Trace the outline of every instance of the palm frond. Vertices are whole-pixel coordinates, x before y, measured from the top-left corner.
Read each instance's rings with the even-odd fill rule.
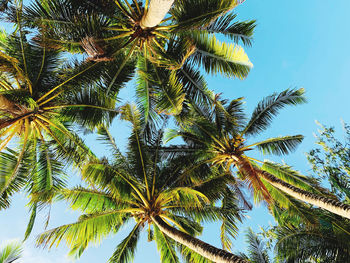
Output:
[[[184,203],[190,203],[194,206],[202,207],[204,204],[209,202],[208,198],[202,193],[188,187],[177,187],[175,188],[163,191],[158,197],[158,198],[162,203],[167,204],[173,202],[174,202],[179,205],[179,204]]]
[[[185,94],[183,91],[183,86],[181,82],[177,78],[174,70],[168,77],[167,81],[161,80],[161,83],[159,84],[159,88],[162,92],[158,95],[156,109],[161,113],[177,115],[181,112],[183,103],[185,99]]]
[[[62,190],[61,192],[62,198],[66,201],[70,203],[70,207],[74,210],[79,210],[85,213],[92,213],[100,211],[108,210],[113,209],[122,209],[126,206],[123,206],[123,202],[117,199],[113,198],[110,194],[100,191],[96,190],[92,190],[81,187],[76,187],[71,190]]]
[[[14,193],[18,191],[24,187],[27,181],[30,174],[31,163],[27,152],[19,161],[19,153],[10,149],[7,149],[7,152],[0,152],[0,193],[1,191],[0,200],[0,209],[8,208],[10,204],[10,198]]]
[[[140,111],[145,123],[157,123],[159,117],[156,111],[156,104],[157,98],[156,100],[157,92],[152,86],[151,80],[149,74],[155,74],[152,71],[153,67],[151,63],[144,57],[140,57],[137,66],[138,66],[137,77],[136,96],[138,108]]]
[[[30,219],[28,223],[24,237],[24,241],[29,237],[31,233],[34,226],[35,221],[37,213],[37,204],[35,203],[30,206],[31,213],[30,218]]]
[[[111,257],[108,262],[115,263],[127,263],[133,260],[135,251],[136,251],[136,247],[140,234],[142,227],[140,223],[137,223],[127,237],[117,246],[116,250]]]
[[[295,135],[293,136],[284,136],[272,138],[253,144],[253,146],[257,147],[263,154],[267,154],[284,155],[289,154],[290,152],[295,150],[297,146],[301,143],[304,137],[305,136],[299,135]],[[247,146],[248,149],[251,146]]]
[[[249,228],[246,235],[246,240],[248,244],[248,250],[249,258],[250,262],[257,263],[268,263],[270,262],[268,253],[261,239],[253,232],[251,228]]]
[[[91,129],[99,125],[104,124],[110,124],[115,116],[117,115],[117,111],[115,108],[116,100],[106,96],[106,93],[102,90],[98,90],[94,87],[89,87],[78,93],[72,94],[66,99],[70,103],[67,105],[64,104],[60,106],[61,108],[60,113],[63,119],[70,122],[74,122],[82,125]]]
[[[169,238],[163,233],[159,230],[157,226],[154,226],[154,230],[156,245],[157,243],[157,248],[160,252],[161,262],[177,263],[180,262],[175,249],[175,242]]]
[[[67,245],[72,248],[83,245],[86,246],[91,242],[96,243],[100,243],[103,238],[107,237],[110,233],[114,233],[119,228],[115,227],[123,224],[125,212],[121,212],[117,210],[106,210],[106,211],[97,213],[89,214],[82,215],[76,223],[69,224],[58,227],[47,231],[39,235],[37,242],[38,246],[48,247],[50,248],[54,245],[58,246],[62,239],[65,239]]]
[[[296,90],[294,89],[282,91],[281,93],[277,94],[276,93],[267,97],[261,101],[255,109],[247,125],[244,129],[242,134],[248,135],[252,135],[257,134],[265,130],[270,125],[273,118],[275,116],[278,114],[279,110],[289,105],[296,105],[301,104],[306,102],[304,95],[305,90],[301,88]]]
[[[199,37],[193,41],[196,47],[196,51],[190,58],[190,63],[195,64],[202,65],[207,73],[211,73],[215,74],[219,73],[227,76],[228,77],[236,77],[242,79],[246,77],[252,67],[253,66],[243,48],[237,45],[233,44],[228,44],[224,42],[221,42],[214,36],[209,35],[204,37]]]
[[[290,166],[283,164],[274,163],[269,161],[265,161],[261,168],[266,171],[269,172],[284,181],[285,181],[302,189],[313,192],[313,191],[320,192],[316,189],[320,187],[318,184],[317,180],[312,178],[301,175],[300,173],[294,170]]]
[[[215,0],[210,2],[203,0],[188,0],[190,1],[183,0],[179,0],[173,7],[170,12],[174,19],[177,23],[175,30],[186,30],[190,28],[197,27],[201,27],[210,25],[215,19],[221,15],[226,13],[233,8],[238,5],[238,1],[220,0]]]
[[[121,170],[117,170],[112,166],[102,162],[91,162],[86,165],[82,171],[82,177],[88,182],[110,191],[112,195],[118,197],[121,195],[125,198],[131,194],[131,187],[128,182],[133,184],[138,185],[138,183],[130,178],[128,174]]]
[[[229,13],[224,16],[221,16],[218,18],[205,29],[208,33],[215,33],[222,34],[227,37],[228,37],[238,43],[240,40],[244,45],[251,46],[252,38],[254,29],[256,25],[255,20],[240,22],[236,22],[232,23],[237,16],[233,14]]]
[[[3,247],[0,248],[0,262],[3,263],[11,263],[18,260],[18,259],[22,257],[23,249],[23,245],[18,242],[12,242],[1,246]]]
[[[232,191],[228,189],[226,189],[222,202],[221,206],[222,212],[221,217],[222,215],[222,222],[220,230],[221,231],[220,236],[221,241],[223,249],[230,251],[232,246],[232,239],[236,237],[238,233],[238,227],[237,223],[242,222],[241,211],[236,204],[238,203],[237,199]]]

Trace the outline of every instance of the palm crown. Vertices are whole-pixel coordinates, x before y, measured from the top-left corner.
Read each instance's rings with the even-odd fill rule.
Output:
[[[240,220],[241,213],[229,188],[225,187],[228,179],[206,165],[195,169],[189,167],[192,162],[180,154],[163,154],[156,149],[160,146],[162,133],[155,133],[153,138],[150,138],[147,145],[141,133],[140,113],[131,106],[127,105],[122,108],[122,118],[131,122],[133,126],[132,134],[129,140],[128,151],[126,155],[121,154],[108,131],[104,127],[100,131],[113,150],[113,162],[109,163],[106,159],[96,160],[87,164],[83,172],[83,176],[89,184],[95,185],[95,190],[80,188],[64,191],[62,196],[70,202],[72,207],[86,213],[80,217],[78,222],[50,230],[40,236],[39,243],[51,246],[64,238],[72,249],[72,253],[81,254],[90,242],[97,242],[109,234],[118,232],[121,226],[134,219],[136,223],[129,235],[118,245],[109,262],[131,262],[141,230],[148,224],[149,239],[154,239],[161,254],[162,262],[179,262],[175,248],[178,247],[183,255],[191,260],[201,257],[179,243],[169,238],[169,231],[190,238],[185,233],[193,235],[200,233],[202,228],[198,223],[204,220],[208,221],[223,220],[222,237],[228,245],[230,235],[235,233],[237,220]],[[221,262],[237,262],[231,259],[240,259],[232,255],[227,257],[226,261]],[[205,194],[203,190],[208,189],[215,181],[218,188],[213,188]],[[196,179],[196,183],[185,183],[193,174]],[[211,202],[222,200],[222,206],[216,206]],[[225,186],[219,190],[219,185]],[[228,252],[220,251],[223,255]]]
[[[287,90],[279,94],[275,94],[267,98],[260,102],[254,111],[250,120],[246,122],[242,108],[242,98],[237,99],[229,102],[221,100],[217,96],[212,110],[204,108],[195,107],[193,111],[195,112],[194,118],[190,117],[189,125],[187,127],[183,126],[179,131],[175,130],[170,131],[168,135],[168,140],[181,135],[185,141],[194,147],[202,149],[201,154],[205,156],[205,160],[216,165],[222,166],[229,171],[232,165],[237,167],[240,172],[241,179],[248,180],[249,184],[255,189],[257,198],[264,197],[266,201],[270,199],[268,191],[254,169],[256,160],[246,155],[250,151],[255,147],[265,153],[281,155],[285,154],[294,149],[304,138],[300,135],[271,138],[257,143],[247,144],[247,138],[252,135],[256,135],[265,130],[269,125],[273,116],[277,113],[279,109],[286,105],[292,104],[298,104],[304,102],[303,89],[297,90]]]
[[[154,109],[159,113],[177,114],[181,112],[183,101],[187,99],[195,100],[194,93],[200,93],[203,88],[197,83],[198,77],[197,66],[204,66],[206,72],[223,74],[230,77],[244,78],[248,73],[252,65],[243,49],[235,44],[221,43],[215,36],[223,35],[237,42],[250,45],[254,27],[254,21],[240,22],[235,22],[236,15],[228,12],[240,3],[226,0],[206,1],[176,1],[164,19],[154,27],[143,27],[141,21],[151,13],[153,4],[148,1],[144,4],[138,1],[106,1],[90,1],[84,2],[72,0],[57,0],[40,3],[38,0],[24,11],[24,25],[38,27],[40,34],[35,39],[45,46],[73,52],[83,52],[89,55],[88,60],[108,62],[117,69],[113,74],[107,93],[118,78],[123,68],[133,61],[138,75],[137,95],[143,95],[142,102],[147,107],[146,114]],[[9,16],[11,21],[16,21],[15,12],[15,6]],[[120,56],[124,57],[122,61],[115,61]]]
[[[116,99],[105,95],[106,87],[98,82],[108,69],[96,68],[90,63],[64,63],[56,51],[50,51],[26,40],[24,33],[20,28],[20,35],[8,35],[2,32],[0,36],[0,67],[2,72],[0,78],[0,175],[0,208],[7,208],[10,204],[10,196],[25,185],[33,198],[40,197],[41,201],[50,201],[54,190],[64,187],[62,157],[69,163],[73,161],[76,165],[82,162],[89,151],[80,138],[74,133],[72,124],[74,123],[91,128],[102,123],[109,123],[116,114],[115,105]],[[122,86],[125,81],[129,80],[130,75],[126,67],[121,77],[113,88],[113,92]],[[36,212],[36,204],[32,204],[32,222]],[[91,74],[93,68],[95,75]]]
[[[256,148],[264,153],[281,155],[289,153],[302,141],[303,135],[277,137],[247,145],[245,142],[247,137],[258,134],[263,131],[270,125],[273,118],[282,107],[289,105],[296,105],[305,102],[303,89],[296,90],[286,90],[278,94],[274,94],[261,101],[254,111],[250,120],[246,123],[243,118],[240,99],[234,100],[226,106],[224,102],[218,100],[214,102],[214,110],[203,107],[193,106],[193,115],[189,112],[182,117],[189,124],[188,126],[182,125],[180,130],[170,132],[169,139],[180,135],[192,147],[199,149],[199,160],[225,167],[228,172],[233,166],[238,168],[240,178],[248,182],[248,186],[254,190],[256,200],[265,199],[268,203],[272,203],[271,193],[275,196],[275,201],[281,198],[291,204],[288,200],[291,197],[307,202],[348,218],[350,217],[350,206],[340,202],[320,188],[317,181],[299,174],[288,166],[255,159],[246,155],[248,151]]]
[[[215,38],[215,34],[222,34],[237,42],[241,40],[245,44],[250,44],[254,26],[254,21],[244,22],[234,22],[236,15],[225,14],[238,5],[238,2],[225,0],[207,1],[176,1],[166,17],[158,24],[152,27],[144,27],[141,22],[153,6],[147,0],[144,6],[142,2],[135,1],[131,4],[127,1],[110,1],[108,5],[95,1],[90,1],[82,3],[72,0],[56,0],[42,3],[37,2],[26,9],[26,20],[30,23],[42,23],[42,41],[51,43],[55,46],[72,51],[84,51],[94,60],[105,60],[111,59],[121,51],[127,48],[126,60],[132,55],[134,51],[160,66],[164,66],[168,68],[181,67],[184,61],[190,56],[192,63],[203,65],[207,71],[224,73],[230,76],[244,77],[248,72],[251,64],[244,52],[240,47],[220,42]]]

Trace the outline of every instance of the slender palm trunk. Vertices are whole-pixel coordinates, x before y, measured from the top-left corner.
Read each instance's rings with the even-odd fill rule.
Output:
[[[175,0],[151,0],[147,11],[144,15],[140,23],[141,28],[151,28],[157,26],[164,18],[170,9],[174,1]]]
[[[350,205],[331,199],[303,190],[297,187],[293,186],[265,171],[256,168],[258,174],[269,183],[280,190],[299,200],[306,202],[324,209],[329,211],[333,213],[344,217],[350,219]]]
[[[195,252],[215,262],[224,263],[247,263],[247,261],[239,257],[224,250],[219,249],[191,236],[172,227],[167,224],[158,216],[152,217],[153,221],[164,234],[181,244],[189,248]]]

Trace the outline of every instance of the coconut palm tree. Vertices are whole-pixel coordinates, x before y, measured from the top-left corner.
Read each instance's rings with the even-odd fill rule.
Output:
[[[123,225],[128,224],[134,219],[135,223],[130,233],[116,248],[108,262],[128,262],[132,260],[141,231],[148,226],[148,235],[150,240],[155,240],[161,257],[161,262],[180,262],[176,247],[190,263],[204,257],[215,262],[246,262],[240,258],[226,251],[214,247],[192,236],[200,233],[202,229],[198,222],[222,220],[224,224],[221,228],[222,232],[231,233],[236,231],[236,222],[240,219],[241,213],[236,204],[236,200],[227,186],[223,192],[221,188],[213,187],[213,184],[223,186],[227,184],[227,177],[220,174],[216,169],[212,169],[207,165],[203,165],[197,169],[192,168],[190,155],[184,156],[180,153],[163,154],[156,149],[160,147],[162,132],[155,132],[146,140],[142,133],[142,119],[140,114],[133,106],[127,105],[121,108],[121,118],[132,123],[132,133],[128,142],[127,155],[122,154],[116,146],[113,138],[107,129],[101,127],[100,132],[114,153],[110,159],[95,160],[87,164],[82,173],[86,182],[95,187],[91,189],[81,187],[62,191],[62,198],[68,201],[73,209],[78,209],[84,213],[77,222],[52,229],[45,232],[38,237],[38,244],[50,247],[64,239],[74,254],[80,255],[91,242],[98,242],[107,235],[116,234]],[[221,206],[214,205],[215,201],[221,201]],[[208,190],[207,195],[204,194],[204,189]]]
[[[92,60],[113,59],[121,50],[128,49],[126,60],[135,55],[140,55],[157,64],[168,68],[181,67],[184,61],[191,56],[192,63],[199,65],[203,64],[206,70],[215,73],[221,72],[229,76],[244,77],[248,72],[251,65],[247,56],[240,47],[220,42],[215,38],[215,34],[222,34],[236,41],[242,40],[246,44],[250,44],[254,26],[254,21],[242,22],[234,22],[235,15],[225,14],[236,6],[239,2],[226,0],[204,1],[200,0],[182,1],[177,1],[168,13],[173,1],[146,1],[144,5],[138,1],[115,1],[115,5],[104,5],[105,9],[92,7],[101,6],[99,1],[88,1],[83,3],[73,0],[57,0],[41,3],[37,1],[26,9],[26,19],[30,25],[40,25],[42,33],[46,37],[45,42],[50,43],[55,47],[75,52],[86,52]],[[173,58],[166,50],[174,45],[181,46],[181,53],[177,53]],[[113,16],[109,13],[114,10]]]
[[[260,150],[263,154],[273,154],[282,155],[294,150],[303,139],[303,135],[287,136],[271,138],[255,143],[245,143],[249,136],[258,135],[270,125],[273,118],[282,107],[289,105],[297,105],[305,102],[304,89],[286,90],[278,94],[274,94],[262,100],[255,109],[249,121],[245,121],[241,104],[241,99],[231,101],[228,105],[226,101],[218,100],[214,105],[214,110],[193,106],[195,114],[186,122],[190,125],[183,125],[180,130],[174,130],[168,135],[169,139],[180,136],[192,147],[202,148],[199,158],[203,161],[225,167],[229,172],[232,167],[237,167],[240,178],[248,182],[248,186],[253,189],[257,200],[264,199],[271,204],[271,186],[278,190],[275,194],[287,194],[294,198],[317,206],[350,219],[350,206],[337,201],[333,195],[326,196],[321,194],[315,181],[291,171],[289,167],[269,162],[262,162],[246,154],[254,149]]]
[[[12,242],[2,246],[0,250],[0,263],[11,263],[17,261],[21,256],[23,250],[22,245],[22,244],[16,242]]]
[[[0,209],[7,208],[10,204],[10,197],[25,186],[31,197],[31,203],[32,217],[29,225],[33,223],[38,205],[41,206],[42,202],[50,202],[54,191],[61,188],[65,185],[64,181],[62,159],[68,164],[73,163],[78,164],[84,161],[88,149],[73,130],[80,125],[91,128],[102,123],[109,123],[117,113],[115,109],[116,99],[105,95],[107,87],[102,84],[107,82],[114,69],[90,62],[86,63],[71,62],[65,63],[57,51],[48,50],[30,42],[24,37],[25,33],[19,25],[19,34],[9,35],[2,31],[0,35],[0,136]],[[123,72],[111,90],[114,95],[132,75],[132,71],[128,71],[129,67],[125,67]]]
[[[118,68],[114,75],[110,85],[117,79],[121,71],[130,59],[137,58],[136,69],[139,79],[143,80],[137,87],[137,92],[144,95],[143,103],[147,107],[145,113],[152,111],[151,104],[156,100],[156,113],[177,114],[181,111],[185,96],[187,100],[195,93],[202,93],[203,87],[196,82],[198,73],[196,71],[199,66],[203,66],[207,73],[222,74],[231,77],[244,78],[248,73],[252,65],[243,49],[235,44],[222,43],[217,39],[217,35],[223,35],[237,43],[241,42],[250,46],[254,27],[254,21],[235,22],[236,15],[228,13],[238,2],[226,0],[205,1],[201,0],[177,1],[172,6],[172,1],[145,1],[144,5],[141,1],[96,1],[56,0],[47,2],[35,2],[25,10],[26,25],[38,27],[40,32],[35,40],[45,46],[75,53],[88,53],[88,60],[99,61],[108,61]],[[120,54],[124,54],[124,60],[119,63],[114,61]],[[159,21],[156,26],[151,26],[150,21],[154,24],[155,16]],[[9,20],[16,21],[13,10]],[[196,85],[188,85],[179,79],[183,79]]]

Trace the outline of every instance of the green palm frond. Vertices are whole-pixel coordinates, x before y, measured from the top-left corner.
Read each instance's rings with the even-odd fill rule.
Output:
[[[251,228],[249,228],[246,235],[246,240],[248,244],[248,247],[249,261],[253,263],[269,263],[270,261],[268,253],[266,249],[262,240],[253,232]]]
[[[37,214],[37,207],[38,207],[37,203],[33,203],[32,205],[31,203],[30,209],[31,213],[29,221],[27,226],[26,231],[24,235],[24,241],[29,237],[33,229],[35,221]]]
[[[39,193],[52,190],[56,190],[64,188],[66,185],[65,179],[66,177],[64,170],[64,165],[58,160],[57,160],[55,155],[52,151],[52,147],[49,146],[43,143],[41,143],[37,161],[37,167],[32,179],[33,181],[33,189],[32,189],[34,193],[38,192]]]
[[[82,177],[89,183],[94,184],[99,186],[103,189],[108,189],[114,197],[118,197],[122,195],[124,199],[130,196],[131,190],[130,186],[128,182],[129,182],[138,186],[138,182],[129,177],[130,176],[121,169],[116,170],[116,168],[106,163],[100,162],[91,162],[85,166],[82,172]],[[123,180],[126,179],[127,181]]]
[[[146,154],[145,143],[142,139],[142,121],[140,113],[134,105],[127,104],[120,108],[121,119],[128,121],[132,124],[132,133],[129,138],[129,142],[127,147],[129,156],[130,167],[135,170],[137,175],[139,176],[139,180],[143,181],[145,184],[145,188],[149,197],[150,191],[149,187],[150,183],[150,179],[146,171],[150,161],[148,155]]]
[[[311,225],[315,224],[317,220],[314,219],[314,216],[310,210],[310,208],[281,191],[266,183],[265,185],[275,202],[269,206],[269,210],[275,219],[278,223],[283,224],[287,222],[289,223],[296,222],[304,222],[307,224]]]
[[[108,262],[115,263],[127,263],[133,260],[136,249],[137,242],[140,236],[140,234],[142,227],[140,223],[137,223],[127,237],[117,246],[116,250],[111,257]]]
[[[86,127],[93,128],[99,125],[104,124],[109,124],[117,114],[117,110],[115,108],[116,100],[107,96],[103,91],[91,87],[85,89],[79,93],[73,94],[69,97],[69,102],[72,104],[64,105],[60,106],[62,110],[61,109],[62,118],[70,122],[74,122],[82,125]]]
[[[156,245],[157,243],[157,248],[160,252],[161,262],[177,263],[180,262],[176,252],[176,249],[175,242],[169,238],[155,226],[154,225],[154,230]]]
[[[167,219],[171,218],[174,222],[176,222],[180,229],[182,229],[182,231],[189,234],[193,236],[197,236],[202,234],[203,228],[203,226],[197,221],[192,219],[190,216],[186,215],[169,215],[169,214],[165,217],[163,218]]]
[[[222,34],[231,39],[233,39],[237,44],[240,40],[244,45],[251,46],[252,42],[252,38],[254,29],[256,25],[254,20],[251,21],[237,22],[232,23],[236,17],[236,15],[230,13],[218,18],[211,24],[206,28],[207,32],[211,33],[215,33]]]
[[[263,99],[258,105],[254,111],[247,125],[243,131],[242,134],[248,135],[252,135],[257,134],[265,130],[270,125],[272,120],[274,116],[276,116],[280,109],[284,108],[285,106],[292,105],[296,105],[301,104],[307,102],[304,96],[305,89],[301,88],[296,90],[292,89],[290,90],[288,89],[278,94],[274,94]]]
[[[23,250],[23,246],[21,243],[17,242],[12,242],[7,244],[6,243],[1,245],[3,246],[0,249],[0,263],[11,263],[16,261],[22,257]]]
[[[186,95],[183,91],[183,86],[181,82],[179,82],[174,71],[169,75],[166,83],[161,75],[158,79],[162,82],[159,85],[159,89],[163,91],[160,94],[157,99],[156,109],[161,113],[177,115],[181,112],[183,103]]]
[[[91,242],[100,243],[102,239],[110,234],[115,232],[116,226],[121,225],[124,221],[125,212],[117,210],[106,210],[106,211],[90,214],[82,215],[76,223],[64,225],[50,230],[43,233],[39,236],[37,240],[37,244],[46,247],[51,247],[56,244],[57,247],[63,238],[65,240],[67,245],[73,248],[76,246],[86,245]]]
[[[110,195],[104,192],[96,190],[92,190],[81,187],[76,187],[71,190],[62,190],[61,193],[63,199],[70,203],[70,207],[75,210],[80,210],[85,213],[93,213],[99,211],[107,210],[112,209],[123,209],[123,201],[114,198]]]
[[[179,80],[183,85],[183,89],[186,94],[186,100],[191,102],[196,102],[195,104],[203,105],[211,103],[212,97],[212,92],[208,89],[207,84],[202,74],[197,70],[193,68],[186,62],[181,69],[177,72],[177,76]]]
[[[97,139],[107,146],[109,150],[113,153],[114,156],[117,156],[117,158],[123,158],[123,157],[116,143],[115,139],[111,134],[109,130],[106,126],[103,125],[99,127],[98,128],[97,132],[99,136]]]
[[[141,57],[138,61],[137,83],[136,90],[137,105],[140,112],[144,119],[145,123],[150,122],[156,123],[158,121],[159,117],[156,111],[156,105],[157,101],[156,97],[157,92],[152,86],[151,80],[149,76],[149,72],[153,70],[153,66],[145,57]]]
[[[197,179],[200,182],[195,182],[195,179],[193,179],[195,187],[195,189],[203,193],[212,200],[220,200],[226,196],[225,192],[221,190],[226,189],[226,186],[230,184],[234,184],[233,180],[233,178],[226,175],[228,174],[222,173],[222,171],[218,171],[219,176],[214,176],[204,181],[201,178]],[[200,169],[196,169],[193,173],[199,173]],[[214,168],[210,168],[208,169],[212,169]]]
[[[13,194],[21,189],[26,185],[30,171],[31,165],[29,157],[26,153],[20,159],[19,152],[9,149],[7,149],[7,152],[0,152],[0,205],[0,209],[8,208],[10,205],[10,198]]]
[[[188,187],[177,187],[170,190],[166,190],[161,193],[158,198],[165,204],[171,203],[171,202],[176,200],[176,203],[181,205],[182,201],[184,203],[191,203],[193,207],[199,206],[197,207],[202,207],[204,204],[209,202],[208,198],[202,193]]]
[[[221,15],[226,13],[236,6],[238,5],[238,1],[220,0],[209,1],[201,0],[188,0],[190,1],[183,0],[179,0],[173,7],[170,12],[173,17],[177,21],[178,25],[174,30],[186,30],[195,27],[204,27],[210,25],[214,21]]]
[[[222,207],[222,224],[220,230],[221,231],[220,236],[221,242],[223,249],[230,251],[232,246],[232,241],[231,239],[235,238],[238,234],[238,223],[242,221],[241,215],[239,209],[237,205],[237,199],[232,191],[231,192],[228,188],[225,192],[225,196],[222,200],[221,209]]]
[[[299,135],[296,135],[292,136],[284,136],[272,138],[262,141],[259,142],[250,146],[245,146],[248,148],[252,146],[256,147],[264,154],[285,155],[290,153],[290,152],[295,150],[297,146],[301,143],[304,137],[305,136]]]
[[[228,44],[224,42],[220,42],[215,36],[208,35],[204,37],[198,37],[194,42],[196,49],[195,53],[191,56],[190,61],[192,63],[205,66],[204,67],[207,73],[219,73],[227,76],[228,77],[237,77],[242,79],[246,77],[252,67],[253,66],[243,48],[237,45],[233,44]]]
[[[316,189],[320,187],[316,179],[308,177],[302,175],[297,171],[293,170],[292,167],[287,165],[283,164],[274,163],[269,161],[265,161],[262,166],[261,168],[266,171],[269,172],[282,180],[287,182],[300,188],[303,189],[310,191],[313,191],[320,192]]]

